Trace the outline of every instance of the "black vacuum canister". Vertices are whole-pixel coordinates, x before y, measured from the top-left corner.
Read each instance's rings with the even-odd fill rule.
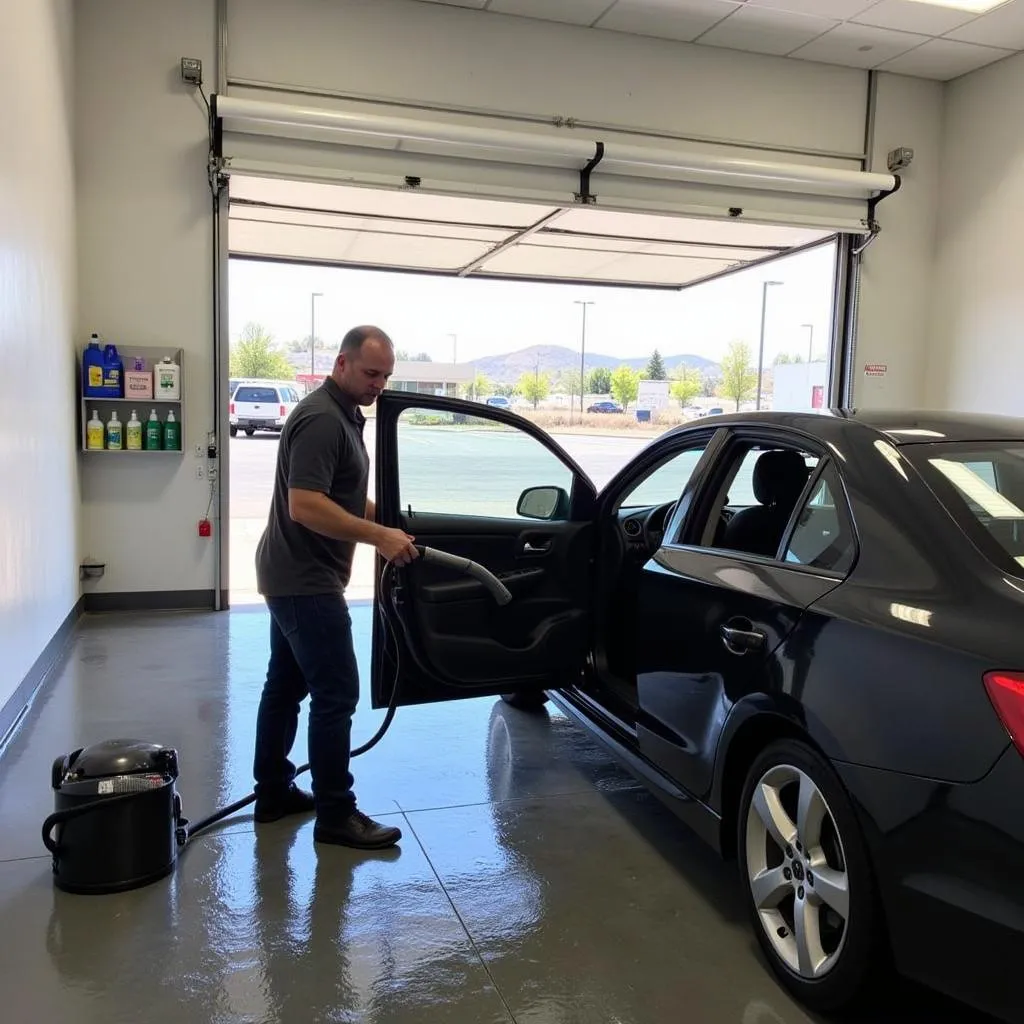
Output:
[[[154,882],[172,872],[185,825],[175,784],[178,776],[177,751],[160,745],[134,740],[108,740],[55,759],[52,770],[55,810],[42,824],[43,843],[52,855],[54,882],[61,889],[72,893],[99,894],[129,890]]]

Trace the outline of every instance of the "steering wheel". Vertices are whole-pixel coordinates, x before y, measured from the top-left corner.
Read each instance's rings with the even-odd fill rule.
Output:
[[[662,545],[666,526],[671,519],[678,503],[678,498],[677,500],[655,507],[643,518],[643,536],[649,551],[657,550]]]

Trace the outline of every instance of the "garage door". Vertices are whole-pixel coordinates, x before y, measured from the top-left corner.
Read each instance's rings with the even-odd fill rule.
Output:
[[[656,147],[613,135],[590,139],[571,129],[511,130],[477,118],[415,119],[356,104],[296,105],[246,96],[214,96],[224,168],[230,178],[231,250],[234,255],[471,276],[593,282],[679,289],[820,241],[837,233],[865,233],[873,203],[897,185],[893,175],[866,173],[842,160],[806,157],[800,162],[769,161],[764,154],[711,145]]]

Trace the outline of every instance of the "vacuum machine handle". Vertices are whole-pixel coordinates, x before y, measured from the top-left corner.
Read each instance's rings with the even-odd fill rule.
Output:
[[[506,586],[492,573],[482,565],[470,559],[452,554],[433,548],[421,545],[415,545],[424,562],[444,566],[456,572],[472,576],[484,585],[498,604],[504,606],[511,602],[512,595]]]
[[[56,854],[59,848],[57,843],[53,840],[51,833],[55,826],[64,822],[129,799],[138,796],[138,792],[129,792],[106,797],[54,812],[45,819],[41,828],[43,844],[51,854]]]

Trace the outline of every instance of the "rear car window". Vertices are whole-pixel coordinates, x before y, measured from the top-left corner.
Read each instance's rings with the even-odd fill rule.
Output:
[[[1024,576],[1024,441],[999,444],[915,445],[904,447],[904,453],[923,475],[936,495],[980,550],[1002,570]]]
[[[277,389],[265,387],[241,386],[235,391],[234,400],[237,403],[274,403],[278,402],[278,398]]]

